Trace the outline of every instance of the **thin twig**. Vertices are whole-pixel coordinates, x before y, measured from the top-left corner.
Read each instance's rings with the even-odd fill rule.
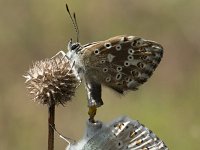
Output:
[[[54,121],[55,123],[55,104],[52,104],[52,105],[48,107],[48,116],[49,114],[48,119],[48,150],[54,150],[54,131],[52,127],[50,126],[55,126]]]

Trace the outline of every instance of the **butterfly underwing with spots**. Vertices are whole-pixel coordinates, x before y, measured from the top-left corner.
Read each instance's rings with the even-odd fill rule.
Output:
[[[138,87],[149,79],[161,60],[163,53],[163,47],[158,43],[134,36],[120,35],[122,36],[117,36],[104,41],[101,41],[88,44],[82,46],[78,43],[73,44],[70,40],[68,48],[67,56],[71,63],[71,65],[79,78],[85,81],[86,88],[88,93],[89,102],[89,106],[100,106],[104,103],[101,99],[101,85],[104,85],[110,88],[119,93],[123,93],[128,90],[137,90]]]
[[[168,149],[164,142],[157,137],[153,132],[143,125],[137,121],[124,116],[117,119],[113,121],[109,124],[105,124],[99,121],[95,123],[87,122],[87,129],[84,137],[78,142],[74,144],[69,145],[66,149],[67,150],[168,150]]]

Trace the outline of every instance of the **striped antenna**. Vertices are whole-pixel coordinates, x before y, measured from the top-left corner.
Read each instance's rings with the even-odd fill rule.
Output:
[[[66,9],[69,15],[74,27],[75,31],[77,35],[77,42],[79,42],[79,31],[77,22],[75,13],[73,13],[73,18],[72,16],[69,9],[68,5],[66,3]]]

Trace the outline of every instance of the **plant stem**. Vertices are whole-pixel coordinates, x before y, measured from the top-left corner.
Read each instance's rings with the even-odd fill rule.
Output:
[[[55,122],[55,106],[53,103],[52,105],[48,107],[48,150],[54,150],[54,130],[51,126],[55,127],[54,120]]]

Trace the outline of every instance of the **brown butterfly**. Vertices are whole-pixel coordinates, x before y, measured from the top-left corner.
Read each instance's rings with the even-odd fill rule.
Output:
[[[153,41],[146,40],[140,37],[123,35],[117,36],[104,41],[100,41],[91,43],[85,45],[81,45],[78,41],[78,35],[79,33],[76,18],[74,13],[73,19],[66,4],[67,10],[73,23],[77,33],[77,42],[73,43],[71,39],[68,45],[68,51],[65,56],[69,59],[72,68],[76,74],[77,78],[84,81],[88,96],[88,101],[90,120],[94,120],[94,117],[96,113],[96,108],[102,106],[103,102],[101,98],[101,85],[104,85],[112,89],[117,92],[122,94],[126,91],[131,90],[137,90],[138,86],[139,86],[148,80],[160,62],[163,55],[163,47],[159,44]]]

